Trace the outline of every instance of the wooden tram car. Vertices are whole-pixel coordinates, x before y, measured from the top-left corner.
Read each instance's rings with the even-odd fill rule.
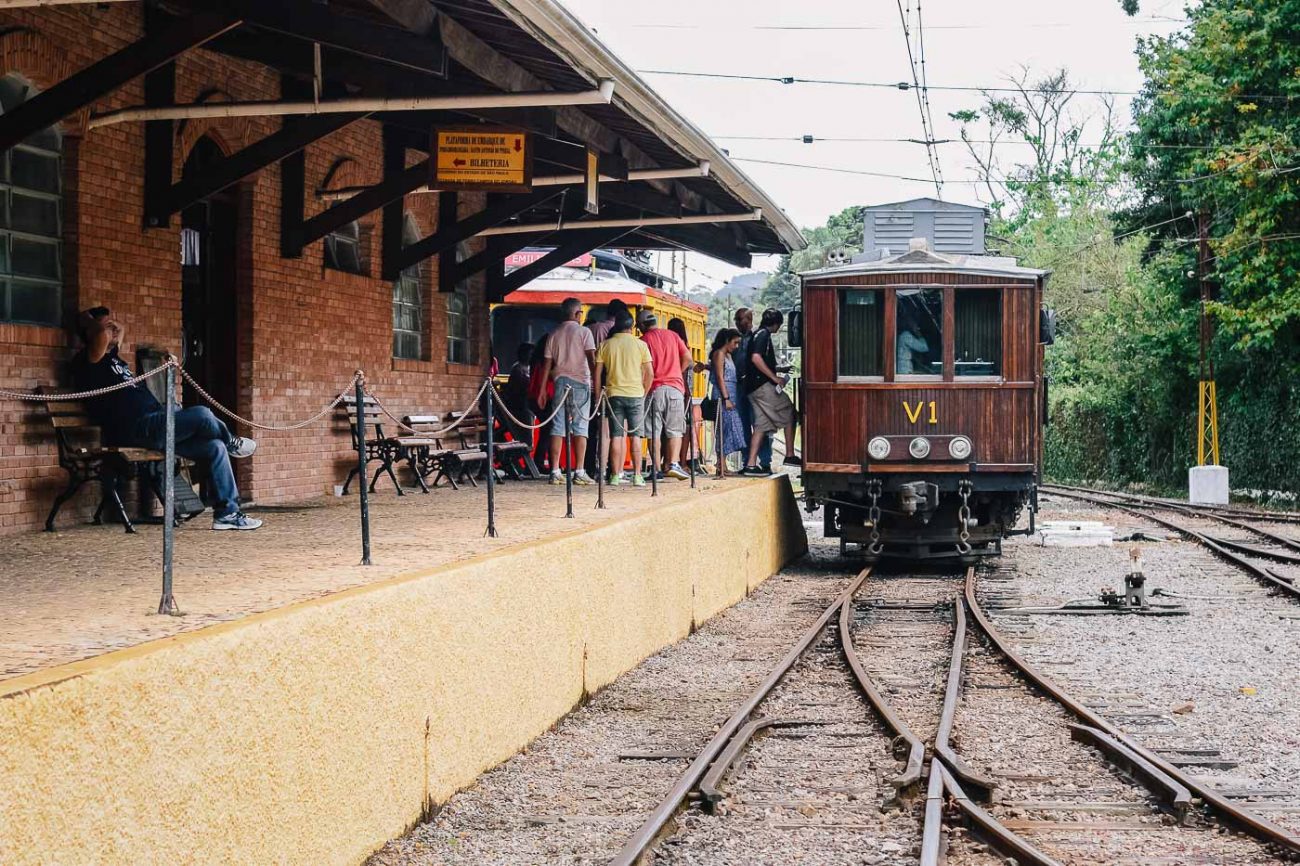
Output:
[[[868,253],[854,261],[802,274],[802,313],[792,325],[791,340],[802,344],[803,481],[810,511],[823,506],[826,536],[840,538],[842,553],[855,543],[871,558],[962,559],[1001,553],[1001,540],[1014,531],[1023,509],[1036,510],[1036,486],[1040,477],[1045,394],[1041,333],[1051,319],[1040,315],[1047,272],[1017,266],[1014,259],[983,255],[983,210],[924,199],[867,210]],[[882,215],[906,213],[909,234],[922,206],[931,207],[930,237],[894,237],[894,252],[874,240],[876,258],[870,261],[873,228],[882,235],[893,226]],[[978,231],[952,234],[964,211],[978,211]],[[940,245],[963,247],[971,252],[936,252],[935,236]]]

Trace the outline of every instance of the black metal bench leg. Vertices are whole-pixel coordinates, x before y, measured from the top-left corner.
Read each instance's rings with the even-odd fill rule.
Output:
[[[372,479],[369,485],[369,492],[373,494],[376,492],[376,487],[378,480],[385,467],[381,464],[375,471]]]
[[[357,467],[353,466],[350,470],[342,489],[344,495],[347,495],[351,482],[357,477],[358,471]]]
[[[431,492],[420,471],[417,459],[409,456],[406,459],[408,467],[413,474],[421,491],[427,495]]]
[[[399,496],[404,496],[405,492],[401,486],[395,473],[393,460],[388,460],[384,462],[383,469],[388,475],[392,481]]]
[[[85,479],[75,475],[70,477],[68,487],[57,496],[47,517],[44,528],[48,532],[55,532],[54,525],[56,517],[63,505],[73,497],[79,490]]]

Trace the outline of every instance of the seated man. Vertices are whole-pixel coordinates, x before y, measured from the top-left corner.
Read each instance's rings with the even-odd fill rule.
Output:
[[[178,456],[192,460],[207,467],[215,496],[213,530],[256,530],[263,521],[245,516],[238,508],[239,497],[230,462],[231,457],[249,457],[257,447],[253,440],[232,435],[227,426],[206,407],[189,407],[175,411],[175,451]],[[106,444],[163,451],[165,447],[165,410],[142,382],[86,401],[87,409],[100,427]],[[80,314],[77,326],[83,347],[73,359],[72,367],[75,386],[80,390],[95,390],[119,384],[132,378],[131,369],[118,356],[123,330],[107,307],[95,307]]]

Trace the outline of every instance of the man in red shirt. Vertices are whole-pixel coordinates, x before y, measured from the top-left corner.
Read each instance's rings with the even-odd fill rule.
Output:
[[[646,414],[647,438],[652,442],[659,442],[664,435],[668,438],[667,451],[668,468],[665,475],[680,480],[687,480],[690,476],[681,467],[679,461],[682,439],[686,427],[685,406],[684,371],[692,368],[693,362],[688,347],[680,337],[671,331],[659,328],[655,315],[648,310],[641,310],[639,324],[643,339],[650,350],[653,374],[650,393],[647,397]]]

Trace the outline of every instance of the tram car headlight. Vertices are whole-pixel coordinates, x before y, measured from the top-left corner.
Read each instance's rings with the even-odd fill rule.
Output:
[[[889,441],[883,437],[875,437],[870,440],[868,446],[868,453],[871,458],[877,460],[884,460],[890,455],[891,449],[891,445]]]
[[[923,459],[930,455],[931,449],[931,443],[926,437],[916,437],[909,443],[909,452],[914,459]]]
[[[950,441],[948,448],[950,456],[954,459],[959,460],[967,460],[971,455],[973,448],[971,440],[964,436],[957,436]]]

